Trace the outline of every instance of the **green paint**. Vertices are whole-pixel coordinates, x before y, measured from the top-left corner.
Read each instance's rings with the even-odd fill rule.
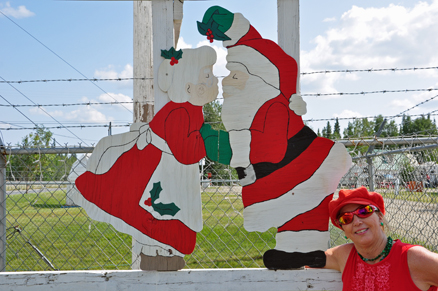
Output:
[[[161,56],[166,59],[172,59],[173,56],[176,60],[182,59],[183,51],[181,50],[176,51],[174,47],[170,47],[172,48],[168,50],[161,50]]]
[[[161,215],[168,215],[175,216],[176,214],[180,209],[181,208],[177,207],[174,203],[165,204],[161,203],[157,203],[157,205],[155,202],[159,197],[160,194],[163,189],[161,187],[161,182],[153,183],[153,187],[151,191],[150,190],[152,205],[153,209]]]
[[[206,35],[209,28],[212,32],[215,40],[220,40],[224,41],[231,39],[224,33],[229,30],[233,23],[234,19],[234,14],[227,10],[219,6],[213,6],[208,9],[204,15],[202,22],[197,22],[198,26],[198,30],[201,35]]]
[[[220,163],[225,165],[229,165],[230,163],[232,152],[230,145],[229,138],[229,133],[225,131],[212,129],[209,124],[203,124],[200,131],[202,136],[204,140],[205,150],[206,148],[207,157],[213,161],[216,161]]]

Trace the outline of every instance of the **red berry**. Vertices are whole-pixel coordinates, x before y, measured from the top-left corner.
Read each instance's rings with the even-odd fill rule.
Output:
[[[151,198],[148,198],[148,199],[144,201],[144,204],[147,206],[152,206]]]
[[[210,39],[210,43],[213,43],[213,39]]]
[[[179,61],[176,59],[175,58],[174,64],[178,64]]]

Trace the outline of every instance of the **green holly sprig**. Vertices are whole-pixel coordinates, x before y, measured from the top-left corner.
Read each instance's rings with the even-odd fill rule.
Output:
[[[178,64],[178,60],[182,58],[183,52],[184,51],[180,50],[176,51],[174,47],[170,47],[172,48],[168,50],[161,50],[161,56],[166,59],[170,59],[171,60],[170,64],[173,66],[174,64]]]
[[[214,39],[223,41],[232,40],[225,33],[231,26],[233,22],[234,18],[234,14],[227,10],[219,6],[215,6],[208,9],[204,17],[202,22],[197,21],[198,29],[201,35],[205,35],[212,43]]]

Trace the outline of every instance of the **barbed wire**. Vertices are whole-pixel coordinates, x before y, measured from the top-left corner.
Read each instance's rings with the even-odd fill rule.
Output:
[[[93,102],[71,103],[63,103],[55,104],[57,103],[49,104],[0,104],[0,107],[56,107],[79,106],[104,105],[111,105],[134,104],[144,104],[144,102],[134,101],[115,101],[113,102]],[[315,97],[324,96],[332,96],[339,95],[337,96],[350,95],[361,95],[383,93],[395,93],[418,92],[426,92],[437,91],[438,88],[429,88],[427,89],[416,89],[394,90],[370,91],[366,92],[334,93],[318,93],[300,94],[303,96],[317,96]],[[437,95],[414,106],[404,111],[399,114],[400,115],[433,99],[438,97]],[[219,97],[216,99],[224,99]]]
[[[320,74],[337,73],[345,73],[366,72],[374,72],[391,71],[395,72],[396,71],[408,71],[425,70],[438,69],[438,67],[420,67],[418,68],[415,67],[411,68],[390,68],[372,69],[374,68],[366,69],[356,69],[336,70],[326,70],[310,72],[304,72],[300,74],[303,75]]]
[[[130,77],[128,78],[78,78],[56,79],[44,79],[24,80],[0,81],[0,83],[15,83],[19,84],[24,83],[34,83],[39,82],[43,83],[52,82],[71,82],[90,81],[94,82],[105,81],[121,81],[144,80],[153,80],[153,78],[137,77]],[[355,69],[333,70],[327,70],[308,72],[303,72],[299,75],[327,74],[334,73],[344,73],[367,72],[398,71],[412,71],[427,70],[438,69],[438,65],[437,67],[423,67],[415,68],[417,67],[409,68],[397,68],[363,69]],[[215,76],[220,78],[224,78],[227,76]]]
[[[405,110],[398,114],[398,116],[400,116],[407,112],[408,111],[409,111],[415,108],[432,100],[438,97],[438,95],[436,95],[419,103],[413,106],[412,107]],[[434,112],[437,110],[432,111]]]
[[[48,127],[44,127],[44,129],[55,129],[74,128],[82,128],[80,129],[87,128],[106,128],[110,127],[110,125],[108,124],[105,124],[101,125],[88,125],[66,126],[60,126]],[[35,130],[41,127],[24,127],[14,128],[10,127],[12,128],[2,128],[2,130]],[[130,124],[126,124],[124,125],[111,125],[112,128],[113,127],[128,127],[132,125]]]
[[[53,54],[62,61],[88,81],[105,94],[107,95],[114,100],[118,101],[106,91],[94,82],[92,81],[85,75],[75,67],[63,58],[50,48],[37,38],[13,20],[0,10],[0,14],[1,14],[19,28],[36,41]],[[7,83],[12,87],[12,83],[8,83],[9,81],[6,80],[2,78],[2,81]],[[125,109],[131,113],[134,113],[129,109],[127,108],[122,105]]]
[[[115,102],[92,102],[72,103],[52,104],[38,104],[34,105],[30,104],[14,104],[10,105],[4,104],[0,104],[1,107],[49,107],[60,106],[58,107],[65,106],[81,106],[102,105],[113,105],[128,104],[139,103],[143,103],[145,102],[131,101],[124,101],[120,102],[119,101]]]
[[[335,121],[336,119],[341,120],[347,120],[366,119],[375,119],[379,117],[390,119],[400,117],[402,117],[402,115],[393,115],[391,116],[375,116],[355,117],[335,117],[331,118],[311,119],[303,120],[304,122],[308,122],[327,121]],[[438,113],[434,114],[431,113],[434,112],[438,111],[438,109],[429,113],[410,115],[407,116],[413,117],[428,116],[426,115],[434,116],[438,116]]]
[[[303,96],[313,96],[317,97],[324,96],[333,96],[354,95],[362,95],[373,94],[384,93],[382,94],[389,93],[401,93],[414,92],[437,91],[438,89],[438,88],[429,88],[427,89],[413,89],[393,90],[388,90],[372,91],[352,92],[325,93],[318,93],[300,94]]]
[[[86,79],[84,78],[80,79],[82,78],[71,79],[73,78],[65,79],[46,79],[26,80],[2,81],[0,81],[0,83],[15,83],[19,84],[24,83],[35,83],[39,82],[43,83],[54,82],[68,82],[89,81],[95,82],[104,81],[122,81],[143,80],[151,80],[154,78],[149,78],[139,77],[137,78],[90,78]]]

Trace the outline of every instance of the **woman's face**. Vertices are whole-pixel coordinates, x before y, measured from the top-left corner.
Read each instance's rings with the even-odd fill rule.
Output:
[[[218,79],[214,76],[212,71],[213,65],[203,67],[200,71],[197,84],[188,83],[186,88],[187,92],[190,96],[189,102],[194,105],[200,106],[204,105],[213,101],[217,98],[218,92]]]
[[[342,226],[346,236],[354,242],[352,243],[364,244],[368,244],[374,242],[381,237],[384,233],[382,229],[380,224],[382,220],[376,211],[369,216],[370,217],[362,218],[354,215],[352,223],[348,224]],[[354,204],[349,204],[341,208],[340,214],[353,211],[364,205]]]

